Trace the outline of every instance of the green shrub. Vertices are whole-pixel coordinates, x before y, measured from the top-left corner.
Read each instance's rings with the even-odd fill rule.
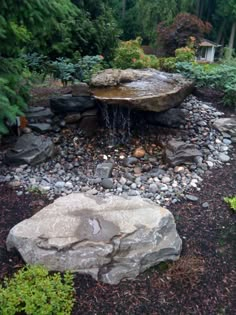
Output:
[[[230,208],[235,212],[236,212],[236,196],[232,197],[228,197],[224,198],[224,200],[228,205],[229,203]]]
[[[75,65],[76,70],[75,71],[75,78],[79,80],[88,83],[91,79],[92,75],[103,69],[104,69],[104,57],[101,55],[98,55],[94,56],[85,56],[79,59],[77,63]]]
[[[66,272],[63,278],[58,272],[50,276],[46,269],[40,266],[28,266],[15,273],[11,279],[5,279],[3,285],[0,285],[0,314],[5,315],[23,314],[36,315],[67,315],[71,314],[75,299],[74,300],[73,278],[71,274],[67,273]]]
[[[116,50],[115,53],[115,57],[113,61],[113,67],[121,69],[134,68],[132,69],[153,68],[159,69],[159,62],[156,56],[150,55],[146,55],[141,47],[141,45],[142,39],[138,37],[134,40],[127,41],[123,42],[121,42],[119,46]]]
[[[186,47],[179,48],[175,50],[176,61],[179,62],[185,62],[185,61],[189,62],[194,61],[195,56],[195,52],[194,49],[186,46]]]
[[[89,82],[93,74],[103,69],[104,68],[103,63],[103,56],[99,55],[94,56],[85,56],[76,60],[75,59],[71,60],[62,57],[50,63],[51,71],[55,79],[60,79],[65,87],[69,82],[74,83],[74,81],[78,80],[82,82]]]
[[[236,64],[234,60],[231,62],[219,64],[206,64],[204,65],[196,63],[182,62],[176,62],[176,70],[184,75],[189,78],[193,79],[196,83],[197,86],[204,87],[210,87],[224,91],[224,105],[231,105],[236,106]]]
[[[176,58],[174,57],[168,57],[166,58],[159,58],[159,68],[161,71],[170,72],[175,72],[176,70]]]

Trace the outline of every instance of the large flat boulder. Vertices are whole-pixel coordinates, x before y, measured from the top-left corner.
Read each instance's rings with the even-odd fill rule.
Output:
[[[55,152],[54,144],[48,137],[44,136],[37,136],[31,133],[20,136],[14,147],[10,149],[6,152],[5,159],[6,164],[16,164],[14,165],[26,164],[35,165],[45,161],[49,158],[52,157]]]
[[[193,82],[185,78],[179,74],[173,74],[161,72],[153,69],[144,69],[140,70],[130,69],[124,70],[112,69],[108,69],[93,76],[90,84],[93,86],[92,91],[94,95],[101,103],[125,106],[134,109],[146,111],[161,112],[178,105],[193,91]]]
[[[114,284],[125,278],[135,278],[138,274],[163,261],[170,260],[177,260],[180,254],[182,242],[177,232],[173,215],[167,210],[149,201],[144,200],[139,197],[128,199],[116,196],[112,196],[106,199],[80,193],[75,193],[65,197],[61,197],[30,218],[19,223],[11,229],[7,238],[7,246],[8,250],[16,248],[27,263],[44,265],[50,270],[64,271],[69,270],[89,274],[94,278],[107,283]]]

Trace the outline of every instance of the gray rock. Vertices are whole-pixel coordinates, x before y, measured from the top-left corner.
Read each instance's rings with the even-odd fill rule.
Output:
[[[61,189],[65,187],[65,182],[61,181],[59,181],[55,183],[55,187]]]
[[[68,114],[64,119],[67,124],[73,124],[79,122],[81,118],[81,114],[79,113],[70,113],[72,114]]]
[[[140,110],[156,112],[164,111],[179,105],[191,92],[193,88],[193,82],[184,78],[181,74],[173,74],[161,72],[153,69],[140,69],[142,70],[130,69],[123,70],[115,69],[107,69],[93,76],[90,84],[95,87],[92,91],[97,99],[103,104],[116,105],[120,105]],[[122,87],[126,91],[125,96]],[[111,88],[112,86],[112,93],[110,93]],[[119,86],[116,89],[115,86]]]
[[[113,168],[113,163],[100,163],[102,164],[98,164],[96,168],[95,175],[97,177],[103,178],[102,179],[111,177],[112,170]]]
[[[129,158],[125,158],[123,161],[123,165],[127,167],[129,167],[138,163],[139,160],[135,157],[127,157]]]
[[[72,95],[73,97],[78,96],[91,96],[92,94],[89,88],[88,84],[84,83],[80,83],[72,85]]]
[[[185,196],[187,200],[196,202],[196,200],[197,202],[199,198],[193,195],[188,194]]]
[[[87,96],[81,96],[76,97],[68,96],[58,96],[60,97],[55,97],[50,100],[50,104],[51,108],[52,111],[57,114],[76,113],[80,113],[88,109],[95,107],[95,101],[93,97]]]
[[[29,126],[31,129],[37,132],[41,133],[45,133],[51,130],[52,128],[50,124],[48,123],[30,123]]]
[[[220,153],[218,156],[219,160],[222,162],[229,162],[230,161],[230,157],[227,155],[223,153]]]
[[[187,143],[180,141],[172,140],[167,143],[164,154],[164,158],[168,164],[174,167],[175,166],[186,164],[194,164],[197,162],[196,159],[202,156],[202,152],[198,150],[196,146],[192,144],[185,144]]]
[[[202,205],[203,208],[208,208],[209,207],[209,203],[208,202],[204,202]]]
[[[68,196],[60,198],[37,213],[32,217],[21,222],[11,229],[7,238],[7,250],[17,249],[26,263],[43,265],[50,270],[63,271],[68,270],[90,274],[94,278],[109,284],[118,284],[123,278],[134,278],[147,269],[163,261],[170,260],[177,260],[180,254],[182,242],[177,232],[173,216],[169,211],[139,197],[134,197],[130,199],[114,196],[104,199],[94,196],[75,193]]]
[[[29,119],[36,119],[38,120],[52,117],[53,115],[52,111],[48,108],[40,107],[30,107],[26,113],[26,117]]]
[[[54,145],[50,139],[46,137],[42,136],[37,136],[33,134],[26,134],[18,138],[17,142],[13,148],[8,150],[5,156],[5,162],[8,164],[16,164],[14,165],[27,164],[34,165],[43,162],[48,159],[52,157],[55,151],[54,149]]]
[[[226,132],[227,133],[231,135],[232,137],[236,137],[236,115],[235,117],[229,118],[220,118],[214,121],[213,126],[222,133]]]
[[[113,189],[114,185],[112,179],[110,178],[104,178],[103,180],[102,178],[101,185],[102,187],[106,189]]]
[[[156,125],[158,125],[175,128],[179,127],[180,125],[185,123],[185,114],[183,110],[178,108],[172,108],[168,110],[167,111],[158,113],[154,112],[147,112],[145,115],[145,117],[149,123]]]
[[[149,189],[150,192],[152,193],[156,193],[158,191],[158,187],[155,183],[151,183],[153,184],[150,184]]]

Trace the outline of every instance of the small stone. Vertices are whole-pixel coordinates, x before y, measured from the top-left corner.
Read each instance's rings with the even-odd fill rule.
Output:
[[[55,183],[55,187],[60,189],[64,188],[65,184],[65,182],[61,181],[59,181]]]
[[[151,183],[153,184],[150,184],[149,189],[150,192],[155,193],[158,191],[158,187],[155,183]]]
[[[211,168],[215,165],[214,164],[212,161],[206,161],[206,162],[210,169]]]
[[[125,185],[127,180],[125,179],[127,178],[121,177],[119,181],[121,185]]]
[[[101,182],[101,186],[105,189],[113,189],[114,186],[113,183],[112,179],[108,178],[104,178]]]
[[[131,186],[132,189],[136,189],[137,187],[138,186],[134,183],[132,183]]]
[[[225,139],[227,138],[223,139],[223,143],[227,145],[229,145],[233,142],[229,139]]]
[[[146,152],[142,147],[138,147],[140,148],[136,148],[133,154],[134,157],[139,158],[143,158],[145,156]]]
[[[164,176],[161,181],[162,181],[162,183],[166,184],[170,182],[171,181],[170,177],[166,176]]]
[[[188,194],[185,196],[187,200],[194,201],[194,202],[198,201],[199,198],[193,195]]]
[[[182,173],[186,170],[185,169],[183,166],[177,166],[174,168],[174,172],[177,173]]]
[[[209,203],[208,202],[204,202],[202,205],[203,208],[208,208],[209,207]]]
[[[98,164],[95,172],[95,176],[98,177],[99,177],[103,179],[111,177],[111,175],[113,167],[113,163],[100,163],[102,164]]]
[[[136,167],[134,168],[134,172],[136,175],[140,175],[142,173],[142,169],[140,167]]]
[[[221,162],[229,162],[230,161],[230,157],[227,155],[223,153],[220,153],[218,157]]]
[[[129,167],[133,165],[137,164],[138,160],[136,157],[129,157],[123,160],[123,165],[127,167]]]
[[[73,189],[73,184],[70,182],[66,182],[65,187],[68,189]]]

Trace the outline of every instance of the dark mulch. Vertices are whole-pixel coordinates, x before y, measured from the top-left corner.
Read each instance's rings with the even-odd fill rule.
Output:
[[[115,286],[106,285],[95,281],[91,277],[83,275],[75,275],[75,282],[77,297],[77,302],[73,314],[154,314],[162,315],[191,314],[202,314],[206,315],[217,314],[234,314],[236,308],[235,293],[235,280],[236,272],[235,268],[236,254],[236,216],[223,201],[223,197],[236,194],[236,154],[234,151],[234,159],[230,165],[218,170],[214,170],[205,176],[201,192],[193,193],[199,197],[199,201],[195,203],[184,201],[170,207],[176,219],[178,231],[183,239],[183,250],[182,257],[178,262],[152,269],[141,275],[134,281],[126,280]],[[17,253],[7,253],[5,246],[5,242],[9,229],[22,220],[28,217],[48,203],[41,195],[31,194],[18,197],[13,190],[5,186],[0,186],[0,278],[9,275],[24,264]],[[209,208],[205,209],[200,205],[205,202],[209,202]]]

